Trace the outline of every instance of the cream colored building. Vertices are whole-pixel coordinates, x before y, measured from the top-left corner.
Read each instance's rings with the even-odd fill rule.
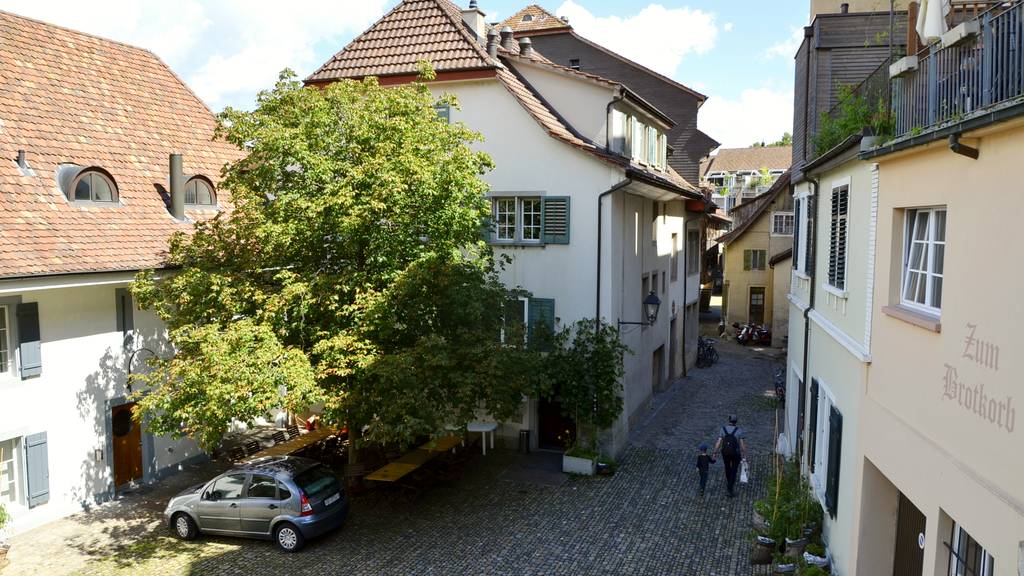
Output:
[[[772,346],[783,347],[788,319],[785,314],[778,318],[776,311],[785,300],[788,289],[788,281],[776,281],[776,276],[789,277],[789,261],[782,256],[792,249],[794,216],[792,199],[789,195],[789,176],[784,173],[768,191],[753,201],[739,206],[730,213],[734,220],[734,229],[719,238],[719,243],[724,246],[723,263],[724,272],[722,317],[727,325],[753,323],[772,327]]]
[[[787,396],[798,401],[786,403],[786,437],[790,454],[803,454],[803,468],[826,514],[822,535],[837,566],[851,566],[856,560],[860,491],[855,479],[860,477],[862,463],[857,432],[861,419],[862,394],[867,382],[870,363],[873,249],[877,166],[858,159],[860,137],[852,138],[804,166],[804,181],[794,186],[794,204],[798,224],[794,240],[794,267],[790,294]]]

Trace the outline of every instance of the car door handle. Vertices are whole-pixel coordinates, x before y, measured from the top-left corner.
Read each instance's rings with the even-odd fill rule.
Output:
[[[230,506],[230,508],[236,508],[239,506],[235,503],[231,503]]]
[[[272,510],[278,509],[278,506],[274,504],[271,504],[267,507]]]

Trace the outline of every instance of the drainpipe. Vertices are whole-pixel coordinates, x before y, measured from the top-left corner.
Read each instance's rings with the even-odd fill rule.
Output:
[[[625,97],[625,90],[620,88],[619,94],[608,103],[606,107],[606,149],[610,151],[611,149],[611,138],[612,140],[611,131],[611,115],[612,107],[618,102],[622,101]],[[625,148],[623,151],[623,155],[625,155]]]
[[[683,337],[681,338],[682,370],[683,378],[688,375],[686,356],[686,334],[687,320],[688,298],[688,263],[689,253],[684,251],[683,272],[683,280],[682,284],[683,288]],[[684,200],[683,239],[684,247],[688,245],[687,239],[688,235],[688,221],[686,217],[687,212]],[[700,296],[698,291],[698,316],[699,314]],[[670,342],[672,337],[670,333]]]
[[[598,204],[597,237],[597,271],[596,284],[595,315],[595,320],[601,319],[600,312],[601,269],[602,241],[602,213],[601,209],[602,205],[602,201],[604,197],[633,183],[631,179],[627,178],[599,195],[597,200]]]
[[[802,369],[803,373],[804,386],[809,378],[809,370],[808,366],[809,360],[810,312],[815,308],[816,280],[815,269],[810,269],[810,285],[808,306],[804,313],[804,337]],[[805,175],[804,179],[814,186],[814,213],[810,215],[811,228],[813,232],[813,236],[806,239],[812,242],[811,249],[812,256],[811,260],[817,268],[817,251],[818,243],[816,239],[818,234],[817,230],[820,195],[819,184],[817,180],[812,179]],[[809,420],[805,412],[804,424]],[[798,448],[802,448],[803,443],[798,441]],[[798,459],[802,459],[803,454],[798,454]],[[803,437],[803,428],[799,432]]]
[[[169,158],[169,179],[171,206],[171,213],[173,217],[179,220],[185,220],[184,179],[182,165],[182,158],[181,154],[171,154]]]

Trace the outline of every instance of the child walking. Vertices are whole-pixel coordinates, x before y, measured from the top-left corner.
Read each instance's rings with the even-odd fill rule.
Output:
[[[699,473],[700,497],[704,497],[709,471],[709,465],[717,462],[708,453],[708,445],[702,442],[699,446],[699,453],[697,457],[696,466]]]

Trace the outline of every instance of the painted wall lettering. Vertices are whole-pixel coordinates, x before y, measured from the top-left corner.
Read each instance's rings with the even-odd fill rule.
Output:
[[[1012,397],[1008,396],[1001,398],[989,397],[985,390],[985,384],[970,386],[963,383],[959,378],[957,368],[948,364],[944,364],[945,369],[943,398],[953,401],[968,411],[1011,433],[1015,430],[1015,417],[1016,413]]]
[[[966,326],[969,334],[964,338],[965,346],[962,357],[973,361],[979,365],[997,371],[999,370],[999,346],[992,343],[976,338],[977,324],[967,323]]]

